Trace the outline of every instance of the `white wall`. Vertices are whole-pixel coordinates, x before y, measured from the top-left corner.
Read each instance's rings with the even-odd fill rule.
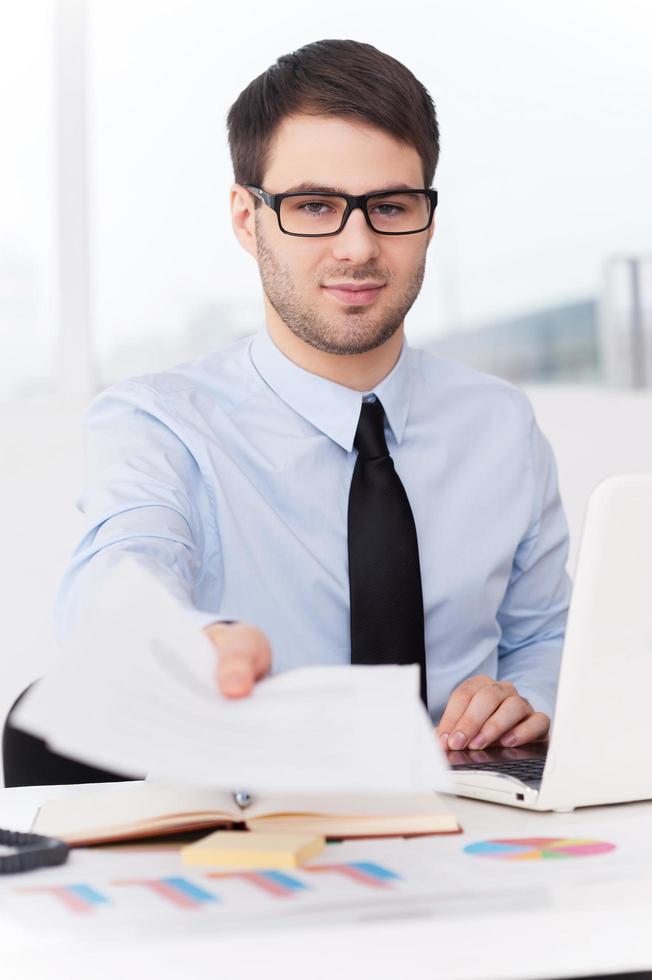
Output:
[[[567,567],[572,576],[575,570],[585,506],[592,488],[610,473],[652,471],[652,392],[577,385],[523,385],[531,400],[540,425],[552,444],[558,466],[560,491],[570,528],[570,552]]]
[[[0,406],[0,541],[2,545],[2,561],[0,567],[0,603],[2,630],[2,648],[0,654],[0,719],[4,718],[13,699],[27,684],[45,670],[53,651],[51,612],[56,587],[77,537],[82,518],[74,507],[81,484],[81,434],[78,411],[43,404],[39,406],[23,401]]]

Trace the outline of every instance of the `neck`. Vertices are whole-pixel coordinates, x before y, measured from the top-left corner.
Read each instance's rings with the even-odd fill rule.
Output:
[[[272,308],[267,310],[266,322],[268,331],[272,340],[285,356],[304,369],[314,374],[358,391],[369,391],[389,373],[397,362],[402,348],[404,332],[403,323],[385,343],[378,347],[360,354],[335,354],[317,349],[292,333]]]

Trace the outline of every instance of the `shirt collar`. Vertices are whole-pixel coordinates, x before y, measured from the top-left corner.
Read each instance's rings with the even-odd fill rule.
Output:
[[[374,394],[382,403],[390,427],[397,443],[401,443],[407,418],[409,395],[409,346],[405,337],[398,360],[390,372],[368,393],[355,390],[305,370],[290,359],[276,346],[264,325],[254,336],[250,345],[250,356],[257,371],[282,400],[317,428],[349,452],[352,448],[360,414],[363,395]]]

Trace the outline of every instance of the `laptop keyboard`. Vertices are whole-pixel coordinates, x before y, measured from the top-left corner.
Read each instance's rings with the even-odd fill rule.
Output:
[[[541,780],[545,763],[545,758],[537,758],[533,759],[505,761],[500,762],[494,761],[483,763],[468,763],[452,765],[451,769],[455,771],[483,771],[494,772],[514,777],[525,783]]]

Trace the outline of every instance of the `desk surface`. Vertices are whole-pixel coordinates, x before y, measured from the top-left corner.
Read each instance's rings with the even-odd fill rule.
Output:
[[[421,978],[449,980],[520,980],[624,972],[652,968],[652,802],[580,809],[570,814],[541,814],[493,804],[446,796],[465,831],[453,839],[462,862],[464,845],[490,837],[567,836],[621,840],[623,854],[629,840],[644,842],[649,830],[650,843],[640,861],[610,865],[610,870],[589,883],[567,878],[562,888],[532,888],[519,904],[501,891],[501,864],[495,861],[496,891],[476,896],[467,906],[447,902],[445,889],[437,900],[418,903],[399,910],[368,912],[349,921],[295,920],[290,928],[268,923],[222,936],[207,928],[180,933],[142,934],[112,944],[110,934],[92,937],[65,932],[40,935],[6,914],[0,916],[0,942],[3,977],[23,980],[132,977],[164,979],[195,975],[232,976],[237,979],[278,977],[315,980],[339,978]],[[49,797],[95,790],[96,786],[76,787],[32,787],[0,790],[0,826],[28,830],[37,807]]]

